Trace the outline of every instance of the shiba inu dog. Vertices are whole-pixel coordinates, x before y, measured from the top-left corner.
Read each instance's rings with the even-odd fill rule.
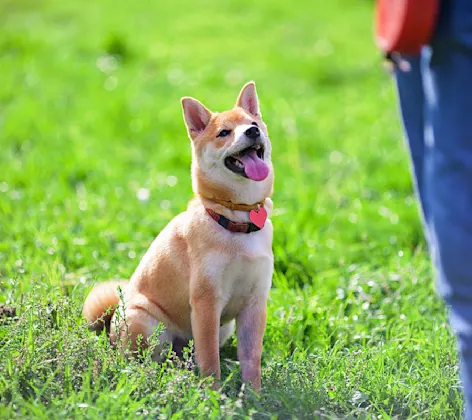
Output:
[[[195,197],[190,202],[186,211],[175,217],[158,235],[140,262],[129,283],[120,283],[123,288],[125,321],[117,320],[116,315],[107,315],[111,320],[110,339],[117,343],[117,333],[121,335],[119,342],[129,344],[134,351],[138,351],[136,342],[141,334],[144,344],[160,322],[165,326],[161,341],[170,341],[177,348],[194,339],[196,355],[201,374],[220,378],[220,364],[219,349],[232,334],[236,325],[238,352],[243,381],[251,383],[257,391],[261,388],[261,358],[263,338],[266,322],[266,304],[272,279],[273,267],[272,239],[273,227],[267,216],[271,213],[273,205],[269,197],[272,193],[274,175],[271,160],[271,146],[266,125],[262,120],[255,84],[251,81],[242,88],[234,108],[220,113],[213,113],[197,100],[189,97],[182,98],[183,114],[192,146],[192,184]],[[93,288],[84,303],[83,314],[97,329],[103,326],[106,310],[119,304],[116,282],[105,282]]]

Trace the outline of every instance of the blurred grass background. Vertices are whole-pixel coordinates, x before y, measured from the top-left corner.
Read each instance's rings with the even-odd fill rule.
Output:
[[[3,320],[0,329],[3,370],[0,387],[5,416],[43,416],[133,417],[144,404],[151,416],[229,415],[193,382],[183,382],[188,394],[169,406],[156,397],[163,394],[162,383],[175,383],[174,370],[140,395],[144,374],[138,365],[129,368],[138,384],[111,408],[100,397],[116,393],[126,368],[119,363],[87,392],[82,380],[58,391],[45,380],[74,365],[72,352],[61,364],[39,372],[50,351],[65,341],[90,350],[84,366],[75,368],[81,378],[97,358],[104,362],[113,351],[101,342],[103,355],[80,321],[80,305],[90,285],[105,278],[129,276],[154,237],[191,199],[189,143],[181,115],[180,96],[194,96],[216,112],[232,106],[243,83],[256,80],[263,116],[270,130],[276,176],[274,226],[275,272],[264,351],[265,392],[262,399],[237,400],[238,378],[228,381],[229,405],[235,416],[320,416],[376,418],[456,418],[461,411],[454,340],[446,325],[445,309],[435,296],[431,271],[414,197],[391,78],[383,72],[372,34],[373,1],[335,0],[329,2],[235,1],[113,2],[109,0],[90,2],[47,0],[0,0],[0,302],[17,307],[19,320]],[[52,304],[57,305],[61,322],[57,331],[43,324],[39,315]],[[227,374],[234,372],[234,341],[227,351]],[[206,401],[185,411],[190,392]],[[42,352],[33,345],[35,334],[46,340]],[[95,409],[79,408],[87,395]],[[19,354],[28,354],[29,363],[19,362]],[[63,311],[65,302],[76,310]],[[64,374],[56,382],[67,383]]]

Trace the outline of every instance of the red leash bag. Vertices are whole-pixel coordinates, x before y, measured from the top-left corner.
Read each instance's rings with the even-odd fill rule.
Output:
[[[428,44],[434,30],[439,10],[439,0],[377,0],[376,4],[375,25],[375,30],[376,42],[379,48],[387,54],[395,52],[401,54],[409,54],[414,55],[419,53],[423,45]]]

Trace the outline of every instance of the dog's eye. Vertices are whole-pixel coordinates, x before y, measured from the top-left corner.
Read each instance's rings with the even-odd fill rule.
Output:
[[[216,136],[219,137],[224,137],[228,136],[231,132],[231,130],[223,130]]]
[[[256,122],[252,122],[252,125],[256,126],[257,128],[258,126],[258,124]]]

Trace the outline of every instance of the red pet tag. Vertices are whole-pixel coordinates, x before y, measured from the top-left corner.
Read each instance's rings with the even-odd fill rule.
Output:
[[[260,228],[261,229],[263,228],[267,219],[267,211],[262,207],[258,210],[251,210],[249,214],[249,218],[253,224]]]

